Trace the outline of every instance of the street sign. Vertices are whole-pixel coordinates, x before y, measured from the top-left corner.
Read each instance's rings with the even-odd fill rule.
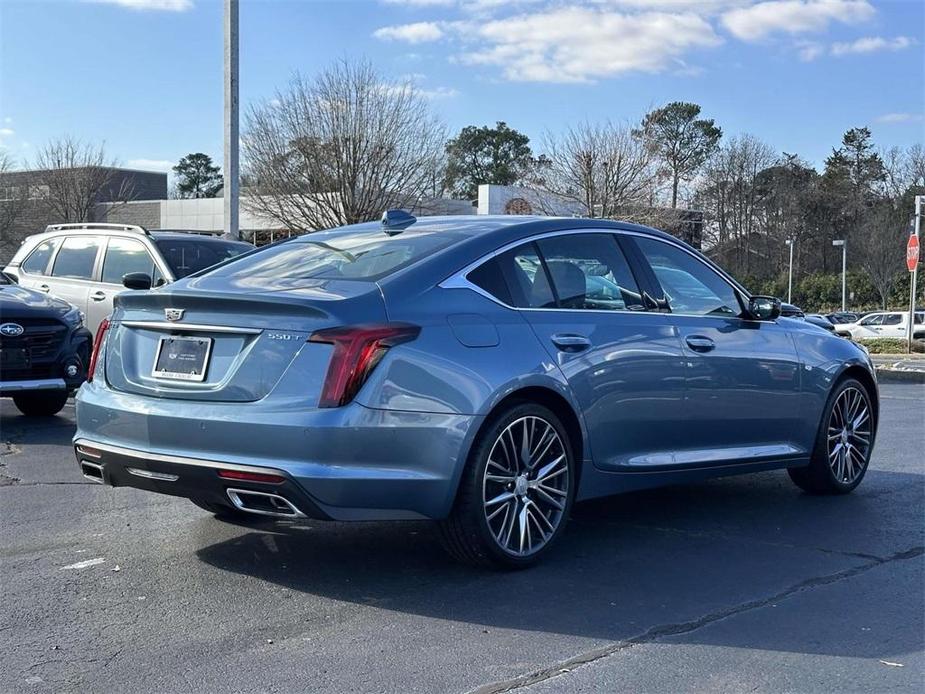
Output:
[[[914,271],[918,265],[920,248],[918,236],[911,235],[907,244],[907,253],[906,262],[909,273]]]

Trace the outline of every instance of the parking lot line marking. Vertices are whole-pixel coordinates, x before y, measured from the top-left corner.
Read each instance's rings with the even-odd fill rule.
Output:
[[[67,566],[61,567],[62,570],[77,570],[100,564],[105,562],[105,558],[101,557],[91,559],[75,563]]]

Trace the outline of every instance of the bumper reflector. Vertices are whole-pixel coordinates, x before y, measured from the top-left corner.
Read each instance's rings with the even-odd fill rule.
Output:
[[[247,481],[277,484],[283,483],[286,479],[280,475],[248,472],[233,470],[217,470],[220,478],[239,481]]]
[[[84,445],[77,445],[77,450],[79,454],[92,458],[96,458],[97,459],[101,458],[101,451]]]

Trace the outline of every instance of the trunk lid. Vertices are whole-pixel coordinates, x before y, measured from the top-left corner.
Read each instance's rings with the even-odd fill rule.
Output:
[[[376,283],[326,280],[261,280],[259,290],[247,286],[246,279],[232,282],[201,277],[149,292],[127,292],[117,296],[114,321],[107,338],[105,358],[105,376],[109,386],[118,391],[156,397],[215,402],[243,402],[259,400],[270,394],[293,398],[305,406],[317,405],[332,349],[330,345],[306,342],[314,330],[348,324],[386,322],[386,312]],[[184,361],[168,361],[175,348],[171,338],[195,338],[206,358],[204,372],[187,380],[159,375],[155,368]]]

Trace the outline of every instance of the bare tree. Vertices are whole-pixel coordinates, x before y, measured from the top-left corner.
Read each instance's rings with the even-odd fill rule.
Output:
[[[384,80],[368,62],[351,63],[341,60],[309,81],[297,75],[273,100],[253,106],[246,115],[243,142],[246,175],[253,183],[243,200],[248,208],[293,230],[314,230],[375,219],[387,208],[414,207],[435,185],[435,168],[442,162],[445,130],[411,82],[397,83]]]
[[[34,188],[33,197],[43,200],[59,222],[79,222],[92,221],[94,207],[99,201],[116,202],[127,202],[135,196],[130,179],[115,179],[111,170],[115,162],[107,159],[104,144],[96,145],[66,136],[49,141],[38,153],[35,161]]]
[[[907,234],[908,211],[895,208],[889,200],[884,200],[862,217],[860,232],[855,235],[861,247],[860,264],[868,274],[872,284],[879,294],[882,309],[887,309],[889,298],[898,277],[902,272]]]
[[[546,134],[544,138],[545,153],[532,177],[531,186],[540,194],[536,196],[541,208],[554,207],[543,211],[560,213],[563,206],[572,208],[579,214],[589,217],[609,217],[619,213],[625,217],[627,210],[644,206],[649,199],[654,180],[654,173],[650,151],[628,128],[608,122],[603,124],[583,124],[569,129],[561,135]]]
[[[778,157],[770,146],[750,135],[733,137],[725,146],[719,148],[707,164],[699,184],[698,200],[707,215],[706,230],[709,241],[720,246],[727,260],[733,260],[737,271],[750,272],[751,254],[761,254],[765,266],[769,263],[776,247],[783,243],[782,239],[774,239],[770,233],[772,225],[768,224],[767,212],[761,204],[767,192],[766,186],[761,185],[760,174],[778,163]]]
[[[13,160],[6,151],[0,150],[0,236],[5,242],[12,239],[11,235],[13,227],[22,215],[28,202],[28,186],[22,185],[9,185],[3,180],[15,167]]]

